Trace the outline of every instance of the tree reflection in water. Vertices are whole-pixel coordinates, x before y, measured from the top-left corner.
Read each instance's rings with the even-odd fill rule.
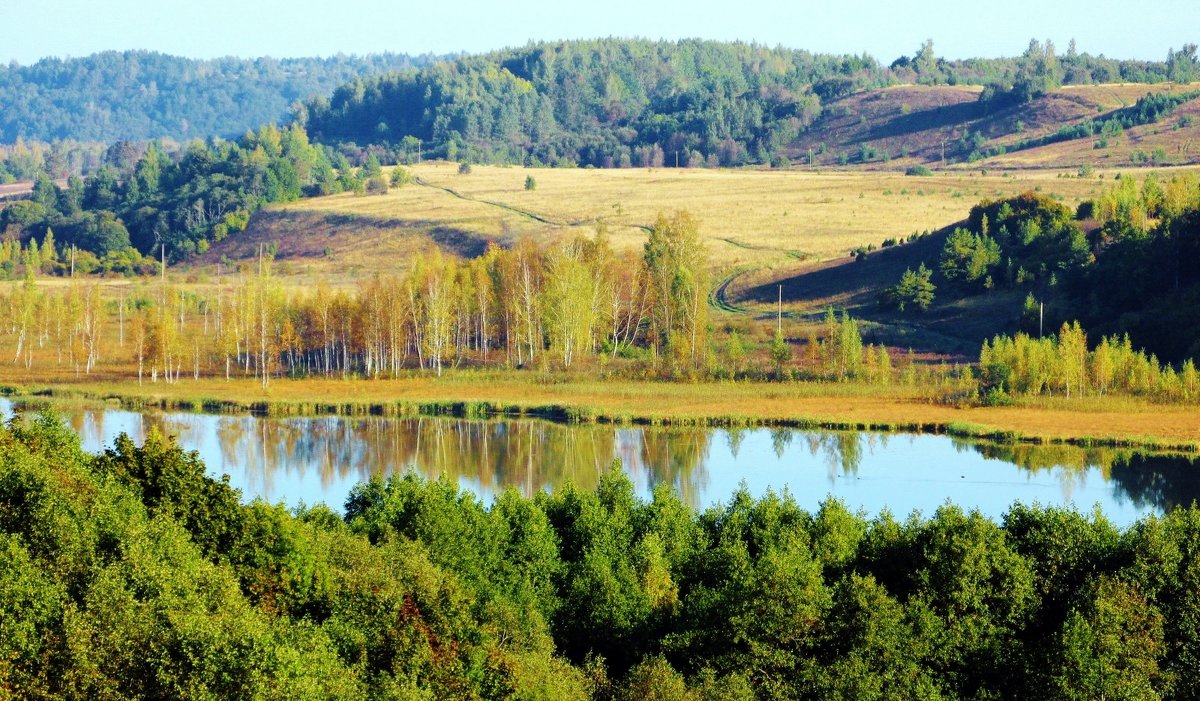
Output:
[[[147,414],[144,425],[178,437],[184,445],[203,445],[203,433],[214,429],[222,469],[242,473],[251,492],[273,493],[275,485],[303,473],[316,470],[324,487],[344,480],[361,481],[413,469],[430,479],[444,478],[491,493],[512,486],[527,495],[570,482],[587,490],[595,487],[601,474],[618,458],[636,483],[650,490],[660,484],[669,485],[695,506],[707,483],[705,472],[711,431],[698,429],[668,430],[603,426],[570,426],[539,421],[486,421],[439,418],[383,419],[334,417],[271,419],[243,416],[204,417],[184,415]],[[80,418],[75,430],[83,429],[88,419]]]
[[[510,486],[528,496],[569,482],[590,491],[616,458],[645,497],[658,485],[666,485],[699,509],[729,497],[738,480],[748,480],[761,488],[804,490],[818,500],[832,493],[862,495],[876,484],[881,504],[863,503],[869,508],[907,508],[894,501],[935,483],[946,490],[939,499],[956,499],[944,473],[924,474],[916,484],[904,481],[918,467],[950,466],[956,482],[960,471],[952,456],[973,454],[1016,467],[1017,475],[976,462],[976,484],[1034,484],[1040,489],[1059,489],[1063,502],[1101,498],[1117,505],[1131,504],[1139,511],[1164,511],[1200,499],[1200,476],[1191,458],[1129,450],[1052,445],[984,443],[938,437],[855,432],[733,428],[718,429],[573,425],[527,420],[487,421],[446,418],[269,418],[99,409],[64,412],[67,422],[82,438],[86,450],[100,451],[124,431],[140,442],[151,428],[176,436],[185,448],[197,450],[213,472],[229,472],[248,497],[288,495],[294,504],[298,482],[310,483],[309,495],[337,507],[351,484],[412,469],[429,478],[447,478],[486,497]],[[11,414],[15,405],[0,397],[0,418]],[[1017,497],[1000,495],[1005,506]]]
[[[1164,512],[1179,506],[1187,506],[1200,499],[1200,467],[1195,456],[1176,454],[1153,454],[1126,448],[1091,447],[1085,448],[1067,445],[1007,444],[982,443],[955,439],[955,445],[961,451],[975,451],[989,458],[1013,464],[1033,474],[1056,471],[1065,496],[1069,498],[1073,490],[1081,487],[1090,469],[1097,469],[1105,481],[1115,483],[1118,494],[1140,509],[1149,509]]]

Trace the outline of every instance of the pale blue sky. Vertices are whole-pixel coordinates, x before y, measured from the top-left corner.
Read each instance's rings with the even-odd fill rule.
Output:
[[[1062,52],[1073,37],[1082,51],[1118,58],[1164,59],[1168,48],[1200,41],[1200,0],[1154,0],[1134,3],[1105,0],[1018,0],[978,3],[965,0],[872,0],[817,2],[802,0],[742,0],[731,2],[628,0],[576,3],[565,0],[518,0],[514,2],[369,0],[343,2],[305,0],[0,0],[0,60],[28,64],[46,56],[80,56],[107,49],[147,49],[194,57],[319,56],[383,52],[420,53],[478,52],[541,40],[606,37],[738,39],[832,53],[869,53],[887,64],[901,54],[911,55],[925,38],[933,38],[937,54],[950,58],[1009,56],[1021,53],[1031,38],[1052,39]]]

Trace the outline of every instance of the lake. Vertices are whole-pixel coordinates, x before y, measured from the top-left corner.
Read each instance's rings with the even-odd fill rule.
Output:
[[[430,478],[447,477],[486,500],[510,485],[528,495],[569,482],[591,489],[603,471],[617,458],[643,498],[658,485],[668,485],[693,507],[704,508],[726,501],[742,484],[754,495],[786,490],[805,508],[814,509],[830,495],[844,501],[850,508],[874,515],[885,509],[900,517],[918,511],[927,515],[948,502],[998,518],[1016,501],[1100,511],[1120,526],[1200,498],[1200,466],[1187,457],[1064,446],[986,444],[939,435],[753,428],[727,429],[558,424],[539,420],[473,420],[437,417],[411,418],[351,417],[288,418],[89,408],[60,410],[88,451],[100,452],[124,432],[140,443],[151,429],[176,437],[183,448],[197,451],[215,477],[226,473],[246,497],[293,505],[323,502],[340,511],[352,486],[367,479],[415,470]],[[0,416],[7,420],[21,405],[0,398]]]

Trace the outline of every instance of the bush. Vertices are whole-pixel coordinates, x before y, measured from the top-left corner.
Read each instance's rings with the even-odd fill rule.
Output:
[[[472,171],[472,166],[467,162],[464,161],[459,163],[458,170],[458,175],[469,175]]]
[[[403,167],[397,167],[392,170],[390,177],[390,184],[394,187],[401,187],[412,182],[413,178],[412,173]]]
[[[524,187],[525,191],[532,191],[536,189],[537,183],[535,179],[532,175],[528,175],[525,180]]]
[[[919,176],[923,177],[932,176],[933,174],[932,170],[926,166],[917,164],[906,169],[905,174],[907,176]]]
[[[385,195],[388,191],[388,183],[381,174],[370,178],[367,183],[366,189],[368,194],[377,195]]]

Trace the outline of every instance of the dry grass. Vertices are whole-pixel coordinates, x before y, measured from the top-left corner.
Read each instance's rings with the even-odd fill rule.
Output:
[[[459,175],[455,164],[435,163],[412,168],[426,185],[410,185],[381,196],[356,197],[349,194],[307,200],[269,210],[267,217],[283,223],[271,233],[279,243],[284,273],[343,277],[406,266],[405,256],[437,244],[457,254],[492,240],[506,245],[525,235],[546,242],[576,235],[591,235],[599,223],[606,225],[616,247],[639,248],[658,213],[685,209],[698,216],[715,266],[721,268],[774,265],[798,259],[819,260],[846,255],[852,248],[927,229],[936,229],[962,219],[977,200],[1039,188],[1060,194],[1070,204],[1097,195],[1104,186],[1099,180],[1058,180],[1052,172],[985,176],[975,172],[916,178],[893,172],[817,172],[746,170],[628,169],[622,170],[546,169],[476,166],[470,175]],[[205,261],[245,258],[257,249],[228,240],[215,247]],[[536,190],[523,189],[527,174],[537,179]],[[292,236],[309,243],[291,245]]]

